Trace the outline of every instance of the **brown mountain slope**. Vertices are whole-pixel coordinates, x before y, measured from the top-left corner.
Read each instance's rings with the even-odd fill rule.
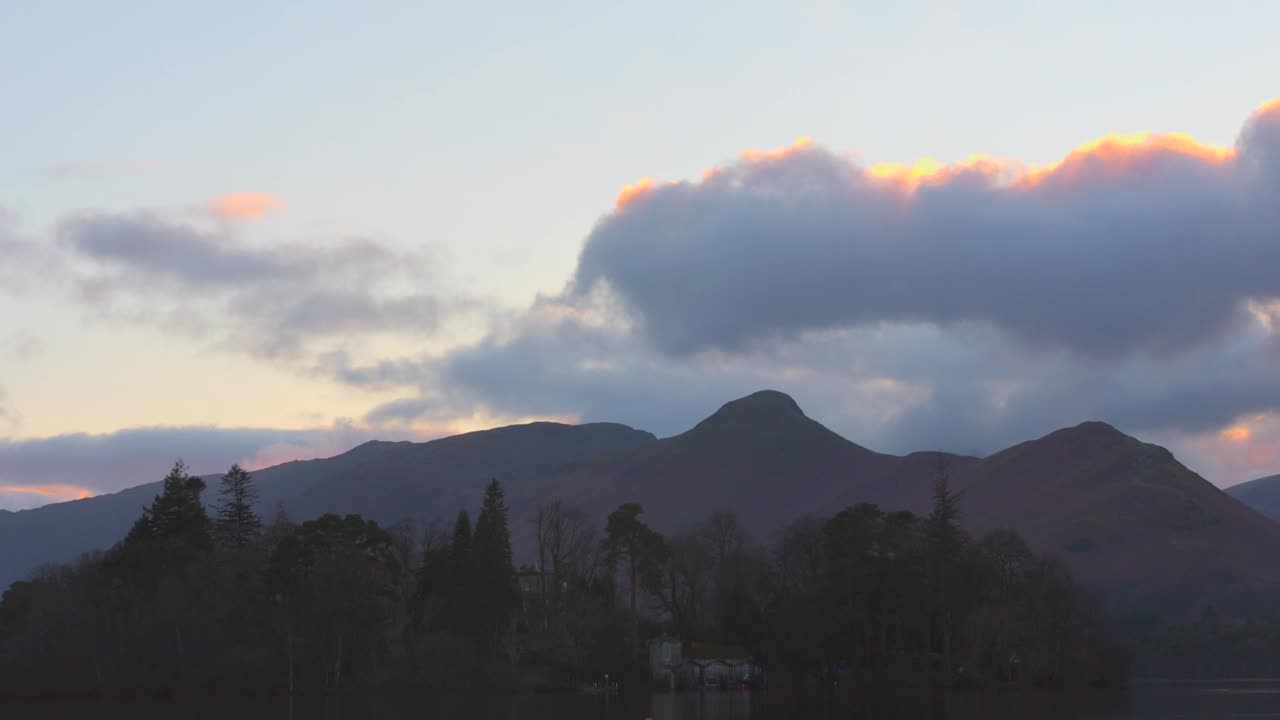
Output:
[[[525,485],[565,465],[656,441],[653,435],[621,425],[602,423],[574,426],[552,423],[534,423],[459,435],[424,443],[369,442],[332,458],[287,463],[253,472],[260,495],[260,510],[266,515],[276,503],[283,503],[295,520],[307,520],[325,512],[359,512],[386,524],[406,517],[427,520],[453,517],[460,507],[478,507],[484,484],[491,478],[502,480],[511,495],[524,492]],[[13,513],[0,513],[0,592],[43,563],[69,561],[86,552],[106,549],[122,538],[143,508],[159,491],[159,483],[145,484],[116,493]],[[204,502],[217,501],[217,475],[210,475]],[[156,475],[161,477],[168,468],[156,468]]]
[[[941,454],[961,503],[964,524],[975,534],[1004,527],[1020,531],[1037,550],[1061,557],[1083,583],[1104,591],[1114,606],[1152,608],[1183,616],[1200,612],[1209,603],[1230,610],[1255,610],[1280,593],[1280,563],[1270,559],[1280,547],[1280,526],[1254,512],[1177,462],[1167,450],[1136,440],[1103,423],[1091,422],[1015,446],[982,460]],[[644,503],[651,523],[663,532],[690,527],[717,509],[732,510],[761,541],[792,519],[805,514],[830,515],[847,505],[869,501],[889,510],[928,511],[940,453],[917,453],[903,457],[879,454],[849,442],[806,417],[788,396],[767,390],[730,403],[686,433],[568,469],[532,486],[540,497],[577,501],[600,519],[623,501]]]
[[[535,486],[543,498],[563,498],[581,504],[596,517],[603,517],[623,501],[636,501],[645,505],[650,523],[665,531],[693,526],[714,510],[731,510],[760,540],[767,540],[779,527],[804,514],[832,514],[849,504],[872,501],[885,507],[926,510],[939,453],[919,453],[905,458],[877,453],[852,443],[804,415],[791,397],[777,391],[762,391],[731,402],[687,432],[593,462],[580,464]],[[943,454],[944,461],[957,473],[976,463],[977,459]]]
[[[291,514],[304,519],[327,513],[358,513],[386,524],[405,517],[427,520],[452,519],[460,508],[475,509],[490,478],[500,480],[514,509],[532,508],[530,485],[565,466],[656,442],[652,434],[615,423],[595,423],[575,426],[548,422],[538,422],[463,434],[425,443],[399,442],[372,442],[360,447],[370,448],[368,461],[333,474],[305,489],[286,503]],[[517,523],[525,518],[515,515]]]
[[[1280,526],[1240,503],[1182,465],[1166,449],[1134,439],[1103,423],[1089,422],[1002,451],[969,468],[960,500],[967,524],[974,532],[1008,527],[1020,531],[1036,549],[1061,556],[1081,579],[1106,591],[1119,606],[1157,607],[1180,613],[1194,613],[1211,603],[1223,608],[1252,609],[1265,602],[1264,595],[1280,590],[1280,564],[1273,559],[1280,548]]]
[[[297,520],[328,512],[360,512],[386,523],[404,517],[448,519],[462,506],[476,508],[484,482],[495,476],[506,486],[516,553],[522,560],[532,556],[531,519],[537,504],[559,498],[583,506],[600,522],[623,501],[643,502],[654,527],[667,532],[693,526],[717,510],[732,510],[759,540],[769,540],[776,529],[803,514],[831,515],[847,505],[870,501],[888,510],[927,512],[940,458],[945,463],[971,531],[1016,528],[1039,550],[1060,555],[1085,583],[1106,589],[1116,605],[1155,607],[1187,616],[1212,603],[1223,609],[1253,609],[1280,592],[1280,563],[1271,558],[1280,545],[1280,527],[1181,466],[1166,450],[1139,441],[1101,423],[1085,423],[980,459],[927,452],[900,457],[876,453],[844,439],[808,417],[783,393],[765,391],[731,402],[684,434],[660,440],[647,433],[611,423],[579,426],[537,423],[469,434],[426,443],[369,443],[335,458],[283,465],[256,472],[264,502],[283,501]],[[41,561],[68,559],[80,552],[106,547],[120,537],[155,489],[144,486],[123,493],[0,516],[0,587]]]

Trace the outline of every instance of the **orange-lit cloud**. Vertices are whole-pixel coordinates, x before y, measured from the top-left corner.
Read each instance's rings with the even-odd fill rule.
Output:
[[[89,488],[70,484],[30,485],[2,484],[0,488],[0,495],[8,494],[33,495],[53,501],[63,501],[90,498],[97,493]]]
[[[1221,432],[1221,436],[1227,440],[1236,443],[1243,443],[1249,441],[1252,436],[1252,430],[1247,426],[1240,425],[1231,427],[1226,429]]]
[[[1079,145],[1056,162],[1036,167],[1011,159],[1003,159],[984,154],[974,154],[957,163],[945,164],[932,157],[925,157],[913,163],[883,162],[864,169],[867,177],[906,190],[913,190],[923,185],[941,183],[963,176],[981,176],[1005,186],[1028,187],[1053,182],[1072,182],[1084,171],[1122,172],[1153,158],[1172,155],[1180,156],[1214,165],[1224,165],[1236,159],[1235,148],[1201,142],[1185,133],[1139,132],[1113,134]],[[739,155],[741,164],[750,164],[781,160],[815,145],[812,137],[800,136],[790,145],[766,151],[753,148],[744,149]],[[621,209],[634,199],[660,186],[652,177],[644,177],[635,183],[625,186],[617,197],[616,208]],[[1280,114],[1280,97],[1261,105],[1256,115]],[[704,183],[722,173],[725,168],[718,166],[703,171],[700,178]]]
[[[963,161],[948,165],[928,156],[912,164],[896,163],[880,163],[866,170],[870,177],[908,189],[914,189],[922,185],[943,183],[961,176],[978,175],[1001,184],[1026,187],[1053,181],[1072,181],[1081,171],[1102,169],[1114,172],[1126,170],[1149,158],[1165,155],[1178,155],[1213,164],[1226,164],[1235,158],[1235,149],[1203,143],[1181,133],[1159,134],[1145,131],[1135,133],[1110,135],[1084,144],[1072,150],[1060,160],[1047,166],[1031,167],[1014,160],[999,159],[989,155],[975,154]]]
[[[1135,133],[1110,135],[1078,147],[1061,160],[1046,167],[1034,168],[1022,179],[1031,184],[1053,181],[1070,181],[1078,177],[1081,172],[1100,168],[1112,172],[1127,170],[1151,158],[1168,155],[1177,155],[1212,165],[1223,165],[1236,159],[1235,149],[1200,142],[1185,134],[1179,133],[1159,134],[1145,131]]]
[[[910,165],[902,163],[880,163],[871,167],[866,171],[869,176],[875,179],[892,183],[906,189],[913,189],[923,184],[941,182],[965,175],[979,175],[996,180],[1011,174],[1020,176],[1022,167],[1015,163],[1004,161],[988,155],[975,154],[963,161],[946,166],[932,157],[925,157]]]
[[[261,219],[270,213],[280,210],[284,205],[278,198],[266,193],[256,192],[237,192],[215,198],[210,201],[210,207],[217,216],[230,219],[253,220]]]
[[[791,144],[770,150],[762,150],[755,148],[748,148],[739,153],[740,161],[744,163],[759,163],[782,160],[796,153],[812,147],[815,143],[811,137],[800,135]],[[646,176],[633,183],[625,185],[615,198],[615,209],[622,209],[636,199],[660,187],[678,184],[673,182],[660,183],[653,178]],[[720,174],[725,169],[722,165],[702,170],[701,180],[705,182]]]
[[[802,135],[796,138],[791,145],[779,147],[772,150],[764,151],[754,148],[745,149],[740,154],[740,158],[745,162],[760,162],[783,159],[794,153],[810,148],[814,143],[813,138]]]
[[[624,207],[636,198],[651,191],[655,186],[655,181],[650,177],[643,177],[635,182],[624,186],[615,199],[615,206],[618,210]]]

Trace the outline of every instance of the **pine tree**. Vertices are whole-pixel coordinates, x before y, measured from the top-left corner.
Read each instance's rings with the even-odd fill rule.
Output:
[[[205,484],[200,477],[189,474],[184,461],[178,460],[163,481],[161,493],[146,507],[121,544],[114,565],[136,582],[151,585],[164,575],[178,570],[212,549],[211,523],[200,500]]]
[[[186,464],[180,458],[163,481],[161,493],[155,497],[151,505],[145,508],[126,538],[126,542],[173,541],[184,543],[199,549],[209,549],[212,545],[210,521],[199,498],[207,484],[199,477],[188,473]]]
[[[455,519],[449,551],[451,562],[451,579],[455,584],[460,586],[466,584],[471,564],[473,533],[469,513],[463,508]]]
[[[608,517],[604,545],[607,564],[611,570],[616,570],[620,562],[625,561],[624,568],[628,579],[632,650],[639,653],[639,631],[638,592],[642,589],[655,594],[661,591],[661,568],[670,553],[669,546],[664,538],[638,518],[645,512],[639,503],[629,502],[622,505]]]
[[[961,556],[969,539],[959,524],[960,515],[955,498],[950,491],[948,474],[943,454],[938,453],[937,475],[933,492],[934,507],[925,522],[925,534],[933,594],[932,624],[938,631],[937,644],[943,660],[944,682],[950,682],[952,678],[952,642],[957,599],[955,585],[960,568]]]
[[[510,624],[511,612],[518,607],[519,598],[516,586],[505,494],[496,479],[490,482],[486,488],[481,511],[477,519],[472,545],[472,576],[471,593],[477,621],[477,629],[488,652],[496,653]]]
[[[230,549],[241,549],[253,543],[260,535],[262,528],[261,520],[253,508],[258,496],[257,491],[253,484],[252,476],[238,464],[234,464],[221,479],[221,499],[216,508],[215,536],[221,546]]]

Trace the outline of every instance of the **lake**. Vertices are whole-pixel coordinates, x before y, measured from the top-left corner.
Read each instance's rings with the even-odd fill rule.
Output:
[[[564,694],[516,695],[483,698],[469,697],[406,698],[372,697],[331,700],[270,701],[250,703],[227,701],[10,703],[0,707],[0,716],[7,720],[226,720],[493,720],[756,720],[861,718],[867,720],[926,719],[933,720],[1116,720],[1280,718],[1280,680],[1240,680],[1191,683],[1142,682],[1123,690],[1049,690],[959,691],[931,696],[927,692],[895,697],[830,694],[793,695],[770,691],[756,692],[665,693],[633,697],[610,697]]]

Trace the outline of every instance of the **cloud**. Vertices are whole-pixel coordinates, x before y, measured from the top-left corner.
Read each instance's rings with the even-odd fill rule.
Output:
[[[38,439],[0,440],[0,508],[14,509],[44,504],[68,497],[66,493],[93,494],[112,492],[160,479],[180,456],[195,473],[218,474],[237,461],[252,470],[286,461],[336,455],[370,439],[427,439],[421,432],[376,430],[349,424],[336,424],[332,427],[307,430],[227,429],[208,427],[140,428],[99,435],[73,434]]]
[[[1280,110],[1280,104],[1251,118],[1234,149],[1207,146],[1180,135],[1126,134],[1087,144],[1053,165],[1039,169],[979,156],[949,167],[935,162],[864,167],[804,140],[773,152],[752,151],[693,182],[663,183],[647,179],[627,187],[588,237],[575,272],[562,295],[537,299],[525,316],[496,329],[482,341],[439,357],[395,359],[364,366],[332,356],[324,370],[344,383],[373,386],[418,384],[418,394],[375,408],[368,419],[444,418],[479,407],[489,412],[623,421],[665,436],[683,431],[727,399],[767,386],[791,392],[809,413],[855,441],[891,453],[936,448],[982,455],[1078,422],[1102,418],[1131,433],[1166,442],[1217,481],[1237,481],[1240,467],[1227,459],[1240,443],[1221,431],[1246,418],[1280,410],[1280,277],[1270,270],[1280,264]]]
[[[1268,412],[1239,418],[1225,430],[1212,431],[1187,435],[1153,434],[1148,441],[1175,444],[1179,447],[1179,459],[1221,485],[1227,486],[1280,473],[1280,414]]]
[[[99,316],[161,326],[268,357],[294,359],[305,354],[311,341],[345,342],[351,338],[387,332],[419,336],[437,329],[446,313],[471,311],[478,305],[460,297],[445,298],[420,288],[432,277],[427,253],[397,251],[368,238],[351,238],[338,243],[257,247],[239,241],[225,229],[208,229],[144,213],[128,214],[91,213],[69,218],[59,228],[60,244],[77,263],[76,284],[83,302]]]
[[[0,508],[14,510],[33,508],[48,504],[92,497],[95,493],[87,488],[74,485],[38,485],[32,486],[0,484]]]
[[[210,202],[210,208],[216,216],[226,219],[249,220],[258,220],[283,208],[283,202],[270,194],[258,192],[237,192],[213,198]]]
[[[1183,136],[1143,134],[1110,137],[1084,146],[1049,168],[1035,169],[981,157],[949,167],[933,163],[867,168],[806,142],[785,150],[751,154],[696,181],[658,184],[648,180],[623,191],[616,211],[603,218],[588,237],[569,291],[579,301],[602,285],[620,301],[656,348],[675,355],[711,348],[738,350],[757,340],[807,331],[903,322],[987,323],[1030,345],[1067,348],[1091,356],[1178,351],[1222,337],[1242,319],[1246,301],[1280,297],[1280,243],[1274,242],[1280,214],[1274,199],[1280,187],[1280,110],[1260,113],[1247,124],[1237,150],[1208,147]]]

